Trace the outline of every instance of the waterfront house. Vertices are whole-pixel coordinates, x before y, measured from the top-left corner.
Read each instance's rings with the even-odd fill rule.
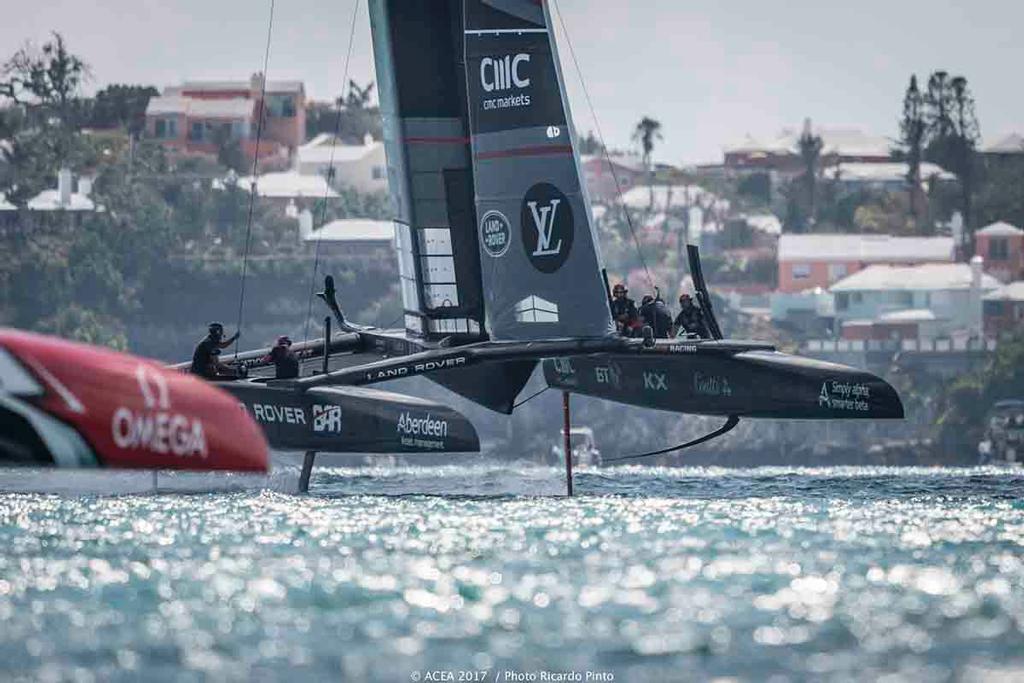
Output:
[[[830,289],[834,297],[835,323],[843,338],[877,338],[877,334],[863,328],[877,326],[888,336],[905,338],[911,334],[938,337],[961,333],[978,338],[982,333],[982,296],[1000,287],[999,281],[983,272],[983,260],[975,255],[970,263],[927,263],[911,266],[871,265],[835,283]]]
[[[267,80],[264,93],[262,74],[254,74],[248,81],[187,81],[180,86],[166,88],[161,96],[150,99],[146,112],[145,136],[167,148],[182,153],[216,155],[221,144],[236,141],[247,159],[252,160],[257,153],[256,141],[260,111],[264,117],[258,152],[261,160],[272,161],[286,165],[290,155],[305,140],[305,91],[302,81]]]
[[[983,309],[984,327],[986,334],[993,336],[999,336],[1024,333],[1024,280],[1010,283],[988,293],[983,296]]]
[[[328,178],[333,186],[350,188],[362,193],[386,192],[388,188],[387,166],[383,143],[367,135],[362,144],[356,145],[347,144],[330,134],[321,134],[296,149],[295,170],[302,175],[312,175]]]
[[[819,287],[825,288],[871,265],[912,265],[926,263],[951,263],[954,259],[954,240],[950,237],[898,237],[881,234],[813,234],[783,234],[778,241],[778,291],[786,293],[795,293]]]
[[[591,199],[598,203],[611,203],[618,200],[620,194],[628,191],[635,186],[647,181],[647,172],[639,156],[618,154],[597,154],[595,155],[581,155],[580,160],[581,170]]]
[[[1024,279],[1024,230],[1005,222],[1000,221],[989,225],[975,232],[975,253],[984,259],[988,272],[1003,282]]]

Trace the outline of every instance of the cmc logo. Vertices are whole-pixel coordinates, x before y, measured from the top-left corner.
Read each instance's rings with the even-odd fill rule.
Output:
[[[514,87],[522,89],[530,86],[531,82],[529,76],[524,76],[521,70],[524,64],[530,62],[530,54],[520,53],[515,55],[506,55],[502,57],[486,57],[482,59],[480,67],[480,78],[483,89],[488,92],[507,90]]]
[[[144,409],[139,412],[123,406],[114,411],[112,422],[112,437],[115,444],[121,449],[143,449],[162,455],[170,453],[179,456],[190,456],[207,457],[208,453],[202,421],[171,410],[170,393],[166,378],[156,369],[140,364],[135,372],[143,402]]]

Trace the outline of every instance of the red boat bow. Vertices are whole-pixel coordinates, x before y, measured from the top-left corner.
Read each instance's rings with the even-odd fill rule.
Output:
[[[18,374],[17,380],[2,376],[4,364],[0,364],[0,394],[5,392],[73,428],[84,439],[102,466],[121,468],[249,471],[267,472],[269,459],[267,444],[262,432],[236,400],[226,392],[194,376],[165,369],[161,363],[106,349],[12,329],[0,329],[0,346],[30,377],[6,360],[7,373]]]

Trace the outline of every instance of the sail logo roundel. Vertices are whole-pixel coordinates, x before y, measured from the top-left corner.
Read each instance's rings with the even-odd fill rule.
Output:
[[[511,242],[511,228],[507,217],[499,211],[492,210],[485,213],[480,224],[480,238],[483,248],[488,255],[495,258],[503,256],[507,251]]]
[[[521,233],[524,250],[532,265],[539,271],[545,273],[552,273],[558,270],[566,261],[571,250],[574,234],[574,218],[569,200],[558,188],[549,183],[538,183],[529,188],[523,200],[521,210]]]

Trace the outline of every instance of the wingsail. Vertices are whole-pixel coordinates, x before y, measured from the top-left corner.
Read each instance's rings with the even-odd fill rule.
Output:
[[[465,67],[481,266],[487,328],[493,340],[523,340],[562,337],[602,337],[614,333],[601,272],[601,259],[574,146],[575,138],[546,5],[530,0],[465,0]]]
[[[462,0],[425,1],[421,0],[371,0],[369,6],[390,188],[395,210],[396,237],[406,331],[415,336],[435,339],[452,336],[483,337],[484,305],[481,287],[473,187],[465,96],[465,77],[462,62]]]

